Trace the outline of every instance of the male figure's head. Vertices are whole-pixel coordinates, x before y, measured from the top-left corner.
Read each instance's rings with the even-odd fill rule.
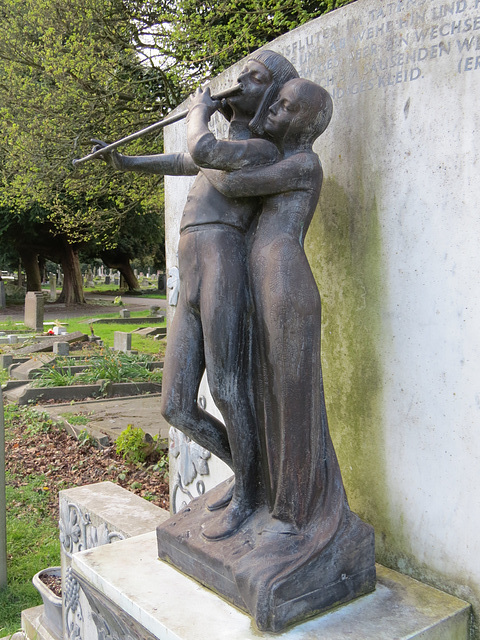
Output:
[[[263,121],[267,114],[269,107],[285,82],[293,78],[298,78],[298,74],[292,64],[281,55],[272,51],[266,50],[257,52],[250,57],[238,77],[238,82],[242,88],[240,93],[228,99],[227,103],[231,108],[235,117],[247,116],[250,121],[249,126],[252,132],[262,136],[263,130]]]
[[[281,90],[276,101],[271,106],[265,122],[265,132],[277,143],[282,142],[291,146],[305,147],[310,146],[326,129],[331,119],[333,111],[333,103],[330,95],[323,87],[308,80],[297,78],[286,83]]]

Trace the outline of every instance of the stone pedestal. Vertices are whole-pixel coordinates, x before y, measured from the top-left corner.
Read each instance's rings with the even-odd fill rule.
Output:
[[[27,292],[25,299],[25,305],[24,322],[25,326],[39,332],[43,331],[44,311],[44,297],[42,292]]]
[[[200,640],[253,640],[272,638],[271,634],[259,632],[253,625],[251,618],[212,592],[156,558],[156,536],[153,532],[110,545],[75,554],[72,559],[72,568],[96,613],[97,627],[103,633],[108,626],[112,637],[124,638]],[[470,605],[462,601],[381,566],[377,565],[377,586],[375,591],[339,608],[284,631],[275,637],[291,640],[309,640],[324,638],[330,640],[413,640],[467,640]]]

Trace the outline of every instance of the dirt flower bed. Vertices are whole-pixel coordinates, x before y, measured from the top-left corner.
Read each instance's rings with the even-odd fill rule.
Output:
[[[8,421],[6,448],[6,468],[10,473],[7,484],[18,487],[28,485],[29,476],[45,475],[45,482],[40,490],[48,497],[48,513],[58,521],[58,492],[63,489],[106,481],[113,482],[165,509],[169,509],[168,478],[163,470],[156,467],[155,460],[149,460],[143,465],[126,462],[115,450],[115,445],[111,444],[103,449],[97,449],[88,441],[82,444],[59,426],[47,423],[36,431],[25,427],[25,423],[20,418]]]

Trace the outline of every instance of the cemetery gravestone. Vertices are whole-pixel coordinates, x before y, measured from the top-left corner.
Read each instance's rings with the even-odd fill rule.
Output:
[[[27,292],[25,299],[25,305],[24,322],[25,326],[39,332],[43,331],[44,311],[44,297],[42,292]]]
[[[479,138],[480,70],[479,51],[480,0],[409,0],[387,3],[376,0],[358,0],[275,40],[268,46],[286,55],[297,67],[300,74],[328,88],[335,101],[334,124],[316,145],[325,174],[319,210],[315,215],[305,245],[323,297],[326,326],[323,352],[332,431],[352,506],[383,534],[377,538],[379,559],[404,572],[476,602],[480,602],[480,568],[478,548],[479,510],[471,507],[477,503],[479,432],[478,374],[480,298],[477,284],[480,277],[478,199]],[[177,265],[178,225],[192,179],[176,177],[166,181],[167,221],[167,265]],[[173,126],[165,132],[165,148],[168,153],[186,151],[184,124]],[[234,82],[241,68],[239,64],[217,80],[225,86]],[[419,632],[418,637],[466,638],[441,629],[436,633]],[[339,624],[335,638],[353,634],[351,628]],[[358,603],[339,611],[344,622]],[[388,621],[377,637],[392,637]],[[370,596],[361,603],[369,613]]]
[[[0,280],[0,309],[2,309],[6,308],[6,299],[5,284],[3,280]]]
[[[131,351],[132,337],[131,333],[125,332],[116,331],[114,334],[114,350],[123,352],[127,353],[127,352]]]
[[[50,299],[51,303],[56,301],[57,293],[56,289],[57,283],[57,278],[56,274],[50,274],[50,280],[49,278],[50,288],[49,287],[50,295]]]
[[[55,342],[53,345],[53,353],[60,356],[67,356],[69,353],[69,343],[67,342]]]
[[[158,290],[161,295],[165,295],[166,291],[166,277],[165,273],[161,273],[158,275],[157,286]]]

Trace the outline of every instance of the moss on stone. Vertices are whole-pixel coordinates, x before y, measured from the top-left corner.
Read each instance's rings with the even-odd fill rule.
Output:
[[[354,200],[350,198],[343,188],[331,178],[325,181],[318,208],[306,239],[306,251],[319,288],[322,301],[322,362],[330,429],[339,460],[350,504],[361,517],[375,526],[378,535],[389,524],[383,520],[388,512],[388,499],[385,484],[385,459],[382,418],[382,374],[380,353],[384,339],[382,335],[381,300],[383,296],[383,271],[380,225],[374,195],[361,195]]]

